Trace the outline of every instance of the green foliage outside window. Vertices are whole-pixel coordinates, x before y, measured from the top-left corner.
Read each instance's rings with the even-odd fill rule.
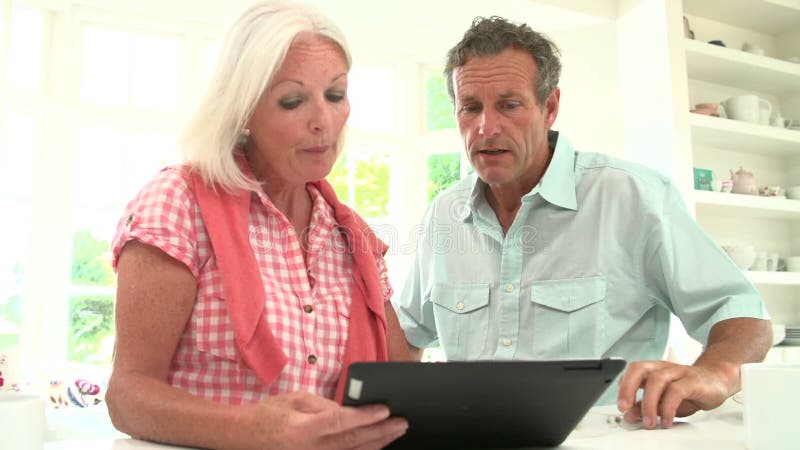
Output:
[[[445,81],[443,76],[432,73],[425,79],[425,107],[426,129],[429,131],[456,128],[456,124],[453,113],[453,106],[448,94],[447,94]]]
[[[445,154],[435,154],[428,156],[428,200],[431,200],[442,191],[456,182],[460,179],[460,153],[447,153]]]
[[[110,364],[110,355],[109,341],[113,340],[114,330],[113,312],[114,308],[114,295],[110,293],[78,294],[70,298],[69,317],[68,360],[92,364]],[[73,241],[72,286],[104,286],[113,287],[115,279],[109,258],[109,241],[95,239],[87,229],[74,232]]]
[[[375,155],[360,155],[356,157],[345,155],[341,157],[327,178],[335,190],[340,200],[353,208],[361,215],[367,218],[380,218],[388,216],[389,190],[389,183],[390,177],[388,159],[388,155],[382,154]]]
[[[80,230],[75,232],[73,239],[72,285],[99,286],[106,286],[113,285],[115,280],[113,271],[110,266],[109,257],[109,242],[95,239],[88,230]]]
[[[114,335],[114,323],[113,319],[114,303],[114,296],[110,294],[97,294],[93,295],[81,295],[73,296],[70,300],[70,326],[68,344],[68,360],[92,364],[107,364],[111,362],[110,342]]]

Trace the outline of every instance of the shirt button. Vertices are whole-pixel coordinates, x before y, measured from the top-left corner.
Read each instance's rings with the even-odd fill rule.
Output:
[[[306,305],[304,305],[303,309],[305,313],[309,313],[309,314],[313,312],[314,308],[312,305],[308,304]]]
[[[312,354],[308,356],[307,360],[309,364],[315,364],[317,360],[317,357],[314,355]]]
[[[502,341],[502,344],[505,346],[510,346],[512,344],[512,340],[508,338],[504,338]]]
[[[505,290],[510,293],[514,291],[515,287],[514,285],[509,283],[509,284],[506,285]]]
[[[466,305],[462,302],[458,302],[456,305],[456,308],[459,310],[463,310],[465,306]]]

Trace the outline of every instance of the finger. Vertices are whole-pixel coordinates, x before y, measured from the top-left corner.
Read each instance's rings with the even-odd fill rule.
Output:
[[[642,418],[641,407],[641,402],[637,401],[634,406],[629,409],[624,413],[623,418],[625,422],[632,423],[637,423],[641,422]]]
[[[646,381],[642,398],[641,407],[642,420],[645,428],[650,429],[655,428],[658,422],[659,407],[662,400],[662,397],[669,384],[680,378],[680,371],[669,368],[655,371],[649,373]]]
[[[408,427],[407,421],[402,418],[393,418],[374,424],[346,430],[336,434],[328,436],[322,440],[322,447],[326,449],[329,448],[366,449],[381,444],[385,445],[403,435],[406,431]]]
[[[661,423],[663,428],[670,428],[673,424],[678,409],[681,404],[687,397],[687,392],[685,388],[685,381],[681,380],[672,383],[668,386],[661,400],[661,404],[659,408],[659,412],[661,417]]]
[[[636,392],[642,387],[649,372],[655,368],[656,362],[648,361],[635,362],[630,364],[627,369],[620,378],[619,384],[618,403],[618,409],[623,412],[631,409],[636,401]]]
[[[406,434],[407,428],[394,434],[382,437],[372,441],[366,443],[353,450],[377,450],[382,449],[388,445]]]
[[[388,418],[390,414],[388,407],[384,405],[370,405],[358,407],[344,407],[336,405],[336,407],[321,412],[314,415],[309,418],[309,425],[319,432],[320,435],[330,435],[377,423]]]

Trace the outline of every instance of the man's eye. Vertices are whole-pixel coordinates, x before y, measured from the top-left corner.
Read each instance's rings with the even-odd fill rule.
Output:
[[[300,104],[302,100],[295,98],[293,99],[289,99],[281,100],[280,99],[279,104],[283,109],[290,110],[297,108]]]
[[[504,103],[504,108],[508,110],[513,110],[519,107],[521,105],[517,102],[508,102]]]
[[[460,108],[460,112],[465,113],[470,113],[478,111],[479,109],[478,105],[470,104],[466,104],[468,105],[464,105]]]

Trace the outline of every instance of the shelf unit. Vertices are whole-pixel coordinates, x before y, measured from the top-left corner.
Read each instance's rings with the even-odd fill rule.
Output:
[[[690,108],[697,103],[719,103],[733,95],[754,94],[767,100],[785,118],[800,119],[800,64],[787,60],[800,55],[800,3],[792,0],[683,0],[683,14],[688,20],[697,40],[683,38],[677,44],[685,57],[687,86]],[[690,143],[687,160],[695,167],[712,169],[718,179],[729,178],[729,171],[741,168],[754,174],[760,187],[778,185],[784,187],[800,185],[800,131],[678,111],[687,115]],[[742,243],[752,244],[760,251],[789,256],[800,255],[800,200],[700,191],[693,191],[692,203],[697,220],[719,244]],[[776,322],[800,325],[800,273],[744,271],[747,277],[763,295]],[[765,48],[766,55],[752,54],[739,50],[745,41]],[[715,39],[724,41],[727,47],[708,44]]]

